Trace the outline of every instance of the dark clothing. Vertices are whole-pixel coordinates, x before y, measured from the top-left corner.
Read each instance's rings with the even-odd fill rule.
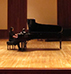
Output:
[[[18,42],[16,39],[17,38],[12,38],[14,37],[12,36],[16,34],[12,31],[10,31],[9,34],[9,41],[10,41],[15,45],[17,45],[20,50],[19,40]]]
[[[10,31],[9,34],[9,41],[12,41],[16,39],[12,37],[14,36],[12,35],[14,35],[16,34],[12,31]]]

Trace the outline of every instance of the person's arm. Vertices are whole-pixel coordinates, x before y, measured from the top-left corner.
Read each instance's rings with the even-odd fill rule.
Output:
[[[18,38],[18,34],[14,34],[16,35],[13,35],[13,38]]]

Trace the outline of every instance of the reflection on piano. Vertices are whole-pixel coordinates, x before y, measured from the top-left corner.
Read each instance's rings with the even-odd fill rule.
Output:
[[[61,40],[63,28],[62,27],[57,25],[53,25],[47,24],[48,25],[36,23],[35,20],[36,19],[27,19],[28,26],[29,28],[28,32],[26,32],[23,36],[22,34],[18,36],[18,40],[21,42],[24,42],[24,49],[26,46],[26,41],[33,39],[41,39],[54,38],[58,38],[58,39],[60,43],[60,50],[61,48]]]

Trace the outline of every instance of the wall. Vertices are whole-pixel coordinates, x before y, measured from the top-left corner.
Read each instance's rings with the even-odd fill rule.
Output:
[[[71,29],[71,0],[58,0],[58,24],[64,28]]]
[[[15,33],[17,33],[21,31],[22,31],[23,27],[26,28],[27,16],[27,0],[8,0],[8,28],[9,30],[11,26],[15,28],[14,29]]]
[[[27,21],[27,0],[0,0],[0,8],[4,9],[5,8],[5,11],[0,10],[0,18],[1,18],[1,21],[0,21],[0,40],[2,38],[2,39],[8,38],[9,30],[12,25],[15,28],[15,33],[18,32],[22,31],[22,29],[24,27],[26,28],[26,21]],[[5,1],[7,1],[7,5],[5,5]],[[7,22],[7,19],[8,19],[8,22]],[[1,22],[3,23],[2,25]],[[6,9],[6,7],[8,8]],[[6,16],[8,16],[6,17]],[[4,2],[3,2],[4,1]],[[3,6],[4,5],[4,6]],[[8,15],[7,14],[8,14]]]
[[[57,25],[57,0],[27,0],[27,18],[35,18],[36,20],[36,22],[44,24],[52,24]]]
[[[0,0],[0,28],[1,30],[6,29],[7,29],[7,0]]]

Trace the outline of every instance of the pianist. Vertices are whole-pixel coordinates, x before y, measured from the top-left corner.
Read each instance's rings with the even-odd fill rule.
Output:
[[[9,33],[9,41],[10,41],[14,44],[18,46],[18,50],[21,50],[19,43],[20,42],[16,40],[18,37],[18,35],[14,33],[14,29],[15,28],[11,27]]]
[[[19,35],[25,35],[26,34],[25,27],[24,29],[23,27],[22,32],[16,34]],[[18,36],[17,35],[17,37],[18,37]]]

